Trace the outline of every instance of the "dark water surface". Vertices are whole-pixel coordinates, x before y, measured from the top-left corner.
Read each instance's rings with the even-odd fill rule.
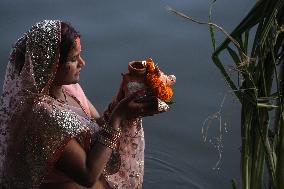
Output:
[[[209,0],[125,0],[109,1],[105,0],[81,1],[71,0],[67,1],[57,0],[1,0],[0,5],[0,76],[1,74],[0,85],[3,84],[4,74],[11,46],[18,38],[36,22],[45,19],[59,19],[71,22],[80,32],[82,36],[82,53],[87,64],[86,68],[81,72],[81,83],[87,95],[101,112],[115,94],[121,78],[120,73],[125,72],[129,61],[145,59],[150,56],[165,71],[176,75],[177,83],[174,89],[176,103],[168,113],[145,119],[144,124],[146,143],[146,149],[144,189],[170,189],[174,188],[183,189],[228,189],[232,178],[239,180],[240,136],[240,106],[233,98],[221,75],[210,59],[212,50],[207,27],[195,24],[169,13],[165,8],[168,5],[185,13],[201,20],[208,19]],[[254,0],[218,0],[213,11],[213,19],[230,32],[240,21],[255,2]],[[224,94],[228,94],[221,112],[222,118],[222,159],[219,165],[214,169],[219,157],[218,151],[212,144],[203,142],[201,131],[204,119],[218,111]],[[208,138],[214,143],[219,135],[219,121],[214,121],[209,129]],[[217,40],[220,44],[223,34],[217,34]],[[227,132],[223,126],[226,122]],[[229,59],[224,59],[230,64]]]

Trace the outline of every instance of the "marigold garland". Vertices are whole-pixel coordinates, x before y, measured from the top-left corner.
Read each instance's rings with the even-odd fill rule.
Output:
[[[171,87],[167,85],[160,79],[159,70],[156,68],[152,59],[147,59],[146,61],[147,67],[146,82],[148,86],[152,88],[154,95],[166,102],[169,102],[171,99],[173,95],[173,91]]]

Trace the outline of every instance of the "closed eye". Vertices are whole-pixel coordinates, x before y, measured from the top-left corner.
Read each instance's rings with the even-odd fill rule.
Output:
[[[73,62],[75,62],[79,57],[79,53],[78,55],[71,57],[70,61]]]

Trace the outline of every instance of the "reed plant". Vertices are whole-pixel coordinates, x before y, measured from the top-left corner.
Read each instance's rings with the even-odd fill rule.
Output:
[[[214,51],[211,58],[241,104],[241,186],[238,188],[247,189],[260,189],[265,187],[263,183],[268,183],[269,188],[278,189],[284,189],[284,111],[283,107],[284,97],[284,19],[284,0],[258,0],[250,11],[235,29],[229,34],[221,27],[215,24],[211,20],[211,11],[214,0],[210,7],[209,22],[201,22],[172,9],[171,11],[185,18],[200,24],[208,24]],[[228,53],[233,61],[235,70],[238,77],[235,80],[221,57],[223,53]],[[225,34],[226,38],[217,48],[215,44],[215,32],[216,28],[220,30]],[[237,182],[232,179],[232,187],[237,188]],[[264,177],[266,171],[270,176]]]

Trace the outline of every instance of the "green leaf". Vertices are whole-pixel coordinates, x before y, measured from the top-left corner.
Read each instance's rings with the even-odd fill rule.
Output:
[[[215,35],[215,31],[213,27],[213,26],[210,25],[209,28],[211,39],[211,41],[214,51],[216,50],[216,42]]]
[[[240,102],[242,103],[242,95],[241,91],[239,91],[237,87],[225,69],[223,65],[218,56],[214,56],[214,55],[213,53],[212,59],[215,64],[221,72],[221,73],[230,87],[234,92]]]
[[[272,6],[269,7],[269,13],[268,11],[264,11],[267,12],[265,13],[269,15],[268,18],[265,19],[265,21],[262,31],[261,29],[260,40],[260,46],[264,46],[263,45],[267,38],[269,32],[271,28],[272,27],[273,27],[275,22],[274,22],[278,12],[280,8],[284,5],[284,1],[283,0],[279,0],[275,2],[277,3],[270,2],[272,3],[268,4]]]
[[[257,103],[257,106],[260,108],[267,108],[271,109],[274,108],[278,108],[278,106],[270,104],[261,103]]]
[[[237,66],[239,66],[241,61],[240,60],[239,56],[238,55],[233,49],[228,46],[227,49],[230,55],[234,61]]]
[[[209,25],[209,29],[211,38],[212,45],[215,52],[216,50],[216,43],[215,34],[215,30],[213,26],[211,25]],[[212,11],[213,5],[216,1],[217,0],[213,0],[210,4],[209,13],[209,22],[212,22]]]
[[[244,50],[247,55],[248,53],[248,46],[249,32],[251,31],[247,30],[246,29],[244,43],[243,42],[244,45]]]
[[[231,34],[232,37],[234,37],[238,36],[244,32],[245,31],[251,28],[255,25],[259,23],[259,21],[262,19],[263,11],[264,6],[265,8],[266,2],[265,0],[261,0],[259,1],[258,1],[247,15],[242,21],[233,31]],[[231,42],[229,38],[226,38],[223,42],[216,50],[214,53],[214,56],[217,56],[220,52],[226,48],[227,48],[228,44]]]
[[[175,101],[172,100],[164,102],[168,105],[171,105],[177,103]]]
[[[233,189],[237,189],[237,183],[235,179],[232,179],[231,181],[232,187]]]

